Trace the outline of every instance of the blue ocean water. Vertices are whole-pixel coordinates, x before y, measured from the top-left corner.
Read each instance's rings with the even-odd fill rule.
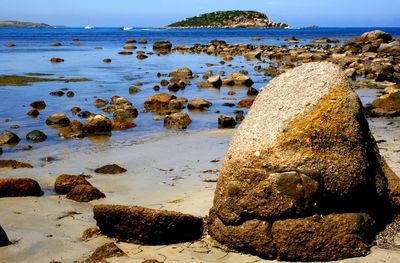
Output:
[[[257,45],[287,45],[285,39],[295,36],[301,40],[301,44],[309,44],[312,39],[326,37],[342,40],[351,39],[376,28],[330,28],[296,29],[172,29],[138,28],[128,31],[123,31],[118,28],[97,28],[86,30],[82,28],[16,29],[0,28],[0,75],[22,75],[28,73],[46,73],[55,78],[62,77],[68,78],[83,77],[92,79],[94,81],[73,83],[55,82],[43,82],[21,87],[0,87],[0,131],[7,129],[16,124],[21,128],[12,130],[22,138],[20,145],[29,144],[24,138],[29,131],[36,129],[44,131],[49,137],[46,142],[34,145],[34,149],[55,144],[65,147],[85,146],[93,143],[87,139],[82,140],[64,141],[58,138],[58,131],[46,126],[45,121],[50,114],[57,112],[65,112],[71,119],[80,119],[70,113],[70,108],[76,106],[94,113],[105,113],[93,106],[93,102],[96,98],[109,99],[115,95],[127,97],[139,110],[143,110],[143,103],[147,97],[155,93],[152,88],[160,82],[157,73],[168,73],[177,67],[190,67],[195,74],[202,76],[206,71],[211,70],[216,74],[220,71],[225,71],[228,76],[232,71],[248,70],[251,78],[255,81],[254,87],[258,89],[266,85],[271,79],[253,71],[255,65],[267,66],[266,62],[247,61],[239,56],[225,65],[219,64],[221,58],[204,55],[184,55],[176,53],[163,56],[151,55],[147,60],[137,60],[135,56],[120,56],[118,53],[128,38],[138,39],[143,38],[149,39],[147,45],[136,44],[139,50],[152,51],[153,41],[168,40],[175,45],[192,45],[196,43],[205,44],[214,39],[221,39],[231,44],[246,43]],[[192,85],[176,93],[177,97],[185,97],[189,99],[200,97],[211,101],[213,105],[209,111],[204,113],[194,112],[189,113],[193,121],[187,132],[216,128],[219,114],[234,115],[235,109],[221,105],[227,102],[237,102],[241,99],[247,98],[246,89],[234,89],[238,93],[234,96],[227,95],[232,88],[224,87],[219,90],[203,89],[196,86],[200,78],[192,81]],[[167,135],[176,132],[164,129],[162,121],[154,121],[152,113],[140,113],[135,121],[137,127],[128,131],[114,132],[112,138],[107,138],[109,144],[116,142],[153,134]],[[26,115],[30,108],[30,103],[43,98],[48,105],[38,118],[34,119]],[[49,92],[59,90],[65,87],[77,94],[73,98],[49,96]],[[128,88],[137,82],[143,82],[142,92],[134,95],[129,95]],[[395,37],[400,37],[400,28],[378,28],[391,34]],[[55,64],[49,63],[50,57],[60,57],[65,59],[64,63]],[[112,63],[106,64],[101,61],[105,58],[112,58]],[[9,48],[4,45],[9,42],[16,43],[15,47]],[[2,149],[10,154],[15,152],[15,148]],[[59,42],[63,45],[55,48],[49,44]],[[261,41],[251,41],[252,37],[261,37]],[[206,63],[215,64],[207,68]],[[159,92],[169,92],[165,88]],[[71,41],[76,37],[80,41]]]

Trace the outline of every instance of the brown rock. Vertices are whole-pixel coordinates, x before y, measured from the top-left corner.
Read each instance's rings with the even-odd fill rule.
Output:
[[[214,76],[213,76],[209,78],[208,79],[208,83],[212,85],[212,87],[219,88],[222,86],[222,81],[220,76],[218,75]]]
[[[287,261],[313,261],[338,260],[353,257],[367,256],[369,249],[368,243],[369,233],[368,229],[371,229],[373,223],[371,218],[366,214],[350,214],[339,214],[323,216],[317,215],[311,217],[296,219],[289,219],[275,222],[272,227],[272,232],[277,253],[277,259]]]
[[[30,110],[28,113],[27,111],[27,115],[28,115],[35,118],[40,114],[38,110],[37,109],[34,109]]]
[[[396,93],[392,93],[383,95],[379,98],[374,101],[373,100],[372,106],[373,110],[372,111],[373,115],[382,116],[396,116],[400,115],[400,92],[394,92]]]
[[[112,121],[112,131],[120,131],[130,129],[136,127],[136,124],[135,124],[131,122],[126,122]]]
[[[159,94],[153,95],[146,99],[145,103],[144,101],[144,106],[146,110],[155,111],[163,110],[168,109],[169,102],[173,99],[176,99],[176,97],[172,95],[164,93]]]
[[[0,247],[2,247],[6,246],[11,245],[11,242],[9,241],[6,233],[0,225]]]
[[[81,113],[81,108],[77,107],[72,107],[70,110],[73,115],[75,115],[79,113],[80,111]]]
[[[111,63],[112,61],[112,59],[108,58],[103,59],[103,62],[106,63]]]
[[[41,189],[39,185],[35,180],[27,178],[0,178],[0,198],[5,197],[13,197],[36,196],[41,196],[43,195],[43,191]]]
[[[131,55],[134,53],[130,51],[122,51],[117,54],[122,55]]]
[[[85,175],[70,175],[65,174],[58,176],[55,182],[55,192],[62,195],[68,194],[72,189],[79,185],[92,185],[86,179]]]
[[[105,174],[118,174],[125,173],[127,170],[125,168],[121,167],[116,164],[109,164],[111,165],[106,165],[101,167],[94,170],[96,173]]]
[[[50,59],[51,63],[59,63],[64,62],[64,59],[55,57],[54,57]]]
[[[235,127],[237,123],[236,123],[235,119],[229,116],[220,115],[218,119],[218,127],[221,128],[233,128]]]
[[[88,202],[107,197],[102,192],[95,187],[90,184],[89,185],[83,184],[81,184],[76,186],[68,193],[66,197],[69,199],[79,202]]]
[[[80,122],[76,120],[72,120],[67,127],[63,127],[59,129],[59,137],[63,139],[79,139],[84,137],[83,129],[83,124]]]
[[[101,234],[100,229],[96,227],[92,227],[87,229],[83,232],[81,237],[83,241],[88,241]]]
[[[94,115],[96,116],[89,117],[89,119],[83,124],[82,129],[85,135],[86,134],[99,134],[110,133],[112,129],[112,127],[111,120],[106,117],[107,116],[101,115]]]
[[[253,105],[254,101],[254,99],[243,99],[245,100],[240,100],[237,106],[239,108],[249,108]]]
[[[150,245],[171,244],[197,240],[203,235],[203,219],[189,215],[176,212],[150,209],[142,207],[132,206],[133,207],[124,206],[102,205],[96,205],[93,210],[95,219],[102,233],[110,237],[119,239],[125,242],[129,242]]]
[[[20,139],[19,136],[12,132],[7,130],[4,130],[0,135],[0,145],[9,144],[15,144],[19,143]]]
[[[208,101],[201,98],[194,98],[193,100],[188,103],[187,107],[191,110],[208,110],[212,105],[212,103]]]
[[[120,257],[127,257],[126,253],[121,250],[115,243],[107,243],[97,248],[94,252],[89,258],[85,260],[85,263],[108,263],[107,258]]]
[[[147,44],[148,43],[147,39],[143,38],[141,38],[138,43],[141,44]]]
[[[64,127],[69,125],[70,121],[68,117],[63,113],[56,113],[49,116],[46,121],[46,124],[50,126],[64,126]]]
[[[160,41],[158,42],[154,42],[153,46],[153,50],[159,51],[166,50],[168,51],[171,50],[172,46],[171,42],[167,41]]]
[[[180,68],[172,71],[169,75],[171,77],[177,78],[184,79],[192,78],[193,74],[192,70],[188,68]]]
[[[257,89],[250,87],[247,91],[247,96],[257,96],[259,92]]]
[[[169,115],[165,116],[164,121],[164,127],[168,128],[185,129],[190,125],[192,121],[187,113],[185,113],[179,112],[181,113],[176,113]]]
[[[41,100],[39,101],[35,101],[31,103],[31,107],[35,109],[39,109],[39,110],[43,109],[47,106],[45,102],[46,101]]]
[[[14,169],[23,168],[33,168],[33,166],[31,164],[14,160],[0,160],[0,168],[10,168]]]

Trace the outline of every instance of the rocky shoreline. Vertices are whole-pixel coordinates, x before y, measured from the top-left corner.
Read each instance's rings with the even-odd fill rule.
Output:
[[[18,21],[0,21],[0,28],[51,28],[51,26],[47,24],[43,23],[22,22]]]
[[[302,39],[290,38],[287,46],[255,46],[248,44],[231,45],[222,40],[213,40],[208,45],[174,46],[170,41],[154,42],[152,52],[136,51],[137,59],[142,60],[175,52],[186,54],[205,54],[220,57],[220,64],[229,67],[229,62],[241,56],[251,61],[269,61],[269,67],[254,65],[254,72],[273,78],[269,85],[259,90],[252,87],[254,82],[245,70],[214,74],[211,70],[200,76],[187,67],[178,68],[166,74],[158,74],[159,85],[153,85],[154,94],[145,99],[141,112],[128,98],[116,95],[110,98],[97,98],[92,104],[105,114],[83,110],[78,105],[69,110],[83,121],[72,119],[62,112],[55,112],[46,118],[45,124],[57,130],[61,139],[81,139],[87,137],[112,136],[112,132],[135,128],[135,120],[143,114],[154,114],[153,121],[162,120],[166,129],[186,130],[192,123],[191,116],[214,109],[212,101],[197,97],[190,100],[175,95],[196,81],[198,87],[218,90],[223,86],[245,89],[248,97],[235,103],[227,102],[222,106],[236,107],[235,116],[220,115],[216,121],[220,129],[233,128],[243,122],[236,134],[225,157],[218,180],[213,207],[210,194],[217,178],[210,180],[214,183],[211,188],[192,180],[185,196],[195,204],[193,189],[201,190],[211,209],[208,218],[193,216],[189,203],[181,213],[147,208],[150,202],[136,200],[134,207],[126,189],[111,178],[99,178],[98,174],[120,175],[123,181],[134,175],[128,148],[123,156],[107,152],[96,155],[96,167],[90,169],[96,176],[82,174],[92,156],[80,156],[42,168],[16,160],[0,160],[1,173],[6,177],[0,179],[0,203],[15,205],[10,209],[25,208],[21,198],[37,202],[36,209],[43,202],[51,203],[55,200],[67,202],[70,207],[84,210],[85,225],[90,226],[84,234],[85,239],[96,239],[87,251],[76,250],[85,255],[103,240],[112,241],[111,237],[124,242],[123,247],[113,243],[99,248],[87,262],[94,262],[118,255],[129,260],[131,255],[124,252],[138,248],[130,243],[148,246],[195,242],[216,255],[222,251],[236,250],[269,259],[310,261],[315,260],[327,261],[368,255],[378,232],[392,222],[399,212],[400,180],[381,157],[364,116],[397,118],[400,114],[400,41],[381,31],[371,31],[353,40],[342,43],[326,38],[314,41],[314,45],[300,45]],[[209,150],[214,144],[205,141],[200,153],[181,143],[182,151],[165,158],[165,150],[178,145],[179,138],[165,144],[162,159],[165,166],[175,160],[182,170],[175,173],[178,178],[186,171],[180,157],[187,162],[200,156],[203,161],[202,167],[209,166],[219,169],[217,164],[210,165]],[[0,257],[18,259],[19,244],[11,230],[18,231],[18,226],[10,228],[10,214],[0,227]],[[378,88],[385,94],[363,108],[351,85]],[[0,145],[15,147],[21,140],[17,133],[5,129],[0,136]],[[29,116],[36,117],[48,106],[44,100],[30,102]],[[34,130],[25,135],[29,142],[39,143],[49,138],[40,130]],[[133,55],[136,41],[131,39],[126,42],[120,55]],[[51,92],[51,96],[75,97],[75,92],[59,90]],[[223,146],[218,146],[218,162],[222,159],[229,137],[223,137]],[[128,88],[131,94],[140,93],[142,84],[138,83]],[[178,198],[160,206],[171,208],[184,201]],[[68,235],[76,238],[77,228],[69,221]],[[33,175],[26,178],[31,172],[45,172],[45,179]],[[50,63],[65,63],[64,58],[51,58]],[[103,166],[100,162],[113,159],[116,163]],[[288,237],[306,241],[302,243],[288,242]],[[142,176],[148,175],[145,164],[137,165],[143,169]],[[73,169],[65,169],[71,160],[75,160]],[[55,180],[51,167],[61,174]],[[21,220],[19,224],[24,225],[26,231],[34,231]],[[217,246],[223,249],[217,252],[208,246]],[[239,109],[250,109],[249,116]],[[392,169],[399,173],[399,167],[396,163]],[[160,169],[167,174],[176,170]],[[65,216],[74,218],[76,211]],[[3,250],[15,251],[9,256]],[[46,220],[40,214],[37,220]],[[143,39],[139,43],[147,44],[147,40]],[[145,144],[141,149],[149,151]],[[103,251],[115,251],[109,255]],[[94,227],[95,219],[99,229]],[[152,154],[159,152],[153,148]],[[59,213],[61,208],[53,208]],[[23,246],[31,246],[23,241]]]

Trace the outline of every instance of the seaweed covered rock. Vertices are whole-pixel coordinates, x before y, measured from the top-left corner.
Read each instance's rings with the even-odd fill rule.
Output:
[[[0,181],[0,198],[5,197],[14,197],[37,196],[41,196],[43,195],[43,191],[41,189],[39,184],[35,180],[28,178],[1,178]]]
[[[113,238],[117,238],[122,241],[150,245],[172,244],[196,240],[202,237],[203,231],[203,222],[202,218],[176,212],[150,209],[142,207],[134,206],[108,205],[96,205],[93,210],[95,219],[102,233]]]
[[[386,224],[400,208],[400,180],[391,170],[380,155],[362,111],[362,105],[341,68],[327,62],[304,64],[281,75],[270,82],[257,97],[247,116],[234,136],[224,160],[215,193],[214,202],[208,221],[210,235],[219,242],[239,251],[255,254],[265,258],[274,258],[297,261],[321,260],[326,261],[350,257],[363,256],[367,253],[378,228]],[[309,216],[321,216],[321,220],[314,222]],[[259,232],[265,233],[261,239]]]

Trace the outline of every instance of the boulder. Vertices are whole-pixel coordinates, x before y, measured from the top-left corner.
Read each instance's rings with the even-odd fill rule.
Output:
[[[253,105],[254,101],[254,99],[242,99],[244,100],[240,100],[237,106],[239,108],[249,108]]]
[[[10,168],[14,169],[25,168],[33,168],[33,166],[31,164],[14,160],[0,160],[0,168]]]
[[[305,64],[280,75],[272,80],[260,93],[233,138],[222,166],[215,193],[214,202],[208,221],[210,235],[219,242],[233,249],[258,255],[265,258],[275,258],[293,261],[327,261],[350,257],[365,255],[371,244],[370,237],[374,237],[378,228],[384,226],[400,208],[400,180],[391,170],[380,155],[363,113],[360,100],[352,88],[349,80],[339,67],[327,62],[319,62]],[[259,227],[268,237],[260,238],[254,229]],[[309,217],[324,214],[315,225]],[[272,236],[269,231],[272,223]],[[264,243],[261,247],[258,242]]]
[[[123,257],[127,257],[127,254],[120,249],[116,244],[112,242],[113,243],[108,243],[101,246],[97,248],[89,258],[84,261],[84,263],[91,263],[108,262],[107,259],[110,258]]]
[[[190,125],[192,121],[187,113],[184,113],[180,112],[178,113],[174,113],[170,115],[166,115],[164,119],[164,127],[168,128],[185,129]]]
[[[62,195],[68,194],[72,189],[79,185],[92,185],[86,179],[85,175],[72,175],[65,174],[58,176],[54,184],[55,192]]]
[[[0,178],[0,198],[5,197],[14,197],[37,196],[42,196],[43,192],[40,187],[38,183],[34,180],[29,178]]]
[[[400,114],[400,92],[396,92],[387,94],[381,96],[372,103],[372,110],[371,114],[374,116],[399,116]]]
[[[180,69],[176,69],[169,73],[169,76],[174,78],[187,79],[191,78],[193,77],[193,73],[191,69],[187,68],[178,68]]]
[[[76,120],[71,121],[68,126],[60,128],[59,131],[59,137],[63,139],[80,139],[84,137],[83,128],[83,124],[80,122]]]
[[[221,128],[233,128],[235,127],[237,123],[233,117],[222,115],[220,115],[218,119],[218,127]]]
[[[252,51],[245,53],[244,56],[247,60],[259,60],[261,57],[262,53],[259,51]]]
[[[202,218],[176,212],[151,209],[135,206],[105,205],[96,205],[93,210],[95,219],[102,233],[112,238],[117,238],[122,241],[147,245],[158,245],[179,243],[197,240],[202,237],[203,231],[203,222]]]
[[[172,95],[164,93],[159,94],[153,95],[146,99],[145,103],[144,101],[144,106],[146,110],[156,112],[168,109],[169,102],[173,99],[176,99],[176,97]]]
[[[16,134],[10,131],[6,130],[0,134],[0,145],[9,144],[15,144],[19,143],[20,139]]]
[[[110,133],[112,129],[112,127],[111,120],[106,117],[107,116],[101,115],[94,115],[96,116],[89,117],[87,121],[83,124],[82,129],[83,133],[87,135],[95,134],[99,134]]]
[[[247,96],[257,96],[259,92],[258,90],[252,87],[248,88],[247,92]]]
[[[11,245],[11,243],[8,238],[6,233],[0,225],[0,247],[2,247],[6,246]]]
[[[235,85],[243,86],[247,86],[249,87],[254,84],[254,83],[251,78],[243,74],[235,72],[234,72],[230,75],[230,79],[234,82]]]
[[[68,125],[70,122],[69,118],[63,113],[56,113],[49,116],[46,121],[46,124],[50,126],[68,126]]]
[[[364,33],[357,39],[363,42],[372,42],[378,40],[382,40],[385,42],[392,40],[392,36],[388,33],[384,32],[380,30],[373,30],[375,31],[371,31]]]
[[[189,102],[187,106],[189,110],[208,110],[212,105],[212,103],[208,101],[201,98],[194,98],[193,100]]]
[[[167,50],[167,51],[171,50],[172,46],[172,43],[169,41],[160,41],[158,42],[154,42],[153,46],[153,50],[160,51]]]
[[[47,139],[47,135],[41,131],[37,130],[33,130],[26,135],[26,139],[29,141],[34,142],[42,142],[46,140]]]
[[[105,165],[94,170],[96,173],[105,174],[118,174],[125,173],[127,170],[125,168],[118,166],[120,165],[115,164],[111,164],[109,165]]]
[[[222,86],[222,81],[220,76],[218,75],[214,76],[213,76],[209,78],[208,77],[208,82],[212,87],[219,88]]]
[[[41,110],[45,108],[47,106],[45,102],[46,101],[40,100],[39,101],[35,101],[30,104],[30,105],[32,108]]]
[[[66,196],[69,199],[79,202],[89,202],[94,200],[101,199],[106,197],[104,193],[103,193],[95,187],[90,184],[88,185],[81,185],[83,184],[75,186]]]

